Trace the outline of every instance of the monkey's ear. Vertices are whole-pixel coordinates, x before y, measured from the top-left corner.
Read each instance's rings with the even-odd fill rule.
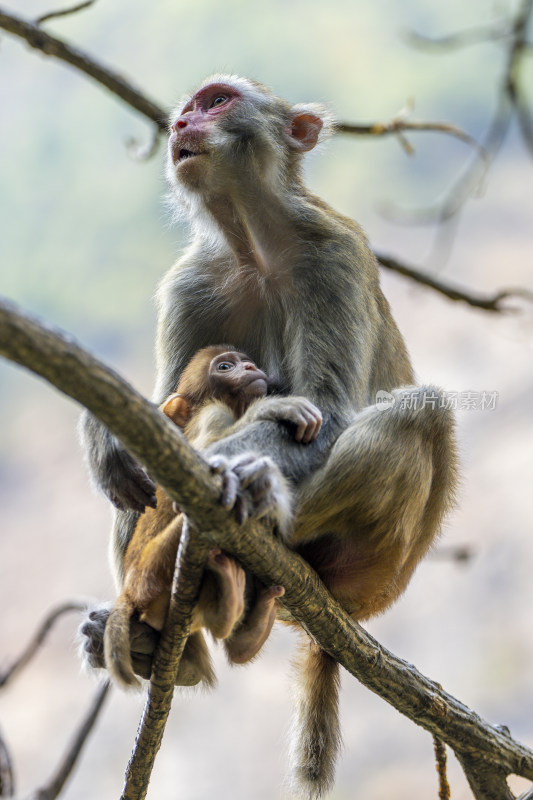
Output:
[[[192,410],[192,406],[186,398],[178,394],[173,394],[160,406],[160,410],[171,419],[172,419],[174,423],[180,427],[185,427],[190,418]]]
[[[333,125],[333,121],[329,112],[326,108],[318,104],[301,104],[292,107],[293,115],[287,130],[289,145],[294,149],[300,152],[308,151],[315,147],[321,134],[329,133]]]
[[[288,131],[289,135],[289,143],[293,149],[303,152],[311,150],[317,143],[319,134],[323,125],[322,119],[318,115],[307,113],[301,113],[294,116],[291,121]]]

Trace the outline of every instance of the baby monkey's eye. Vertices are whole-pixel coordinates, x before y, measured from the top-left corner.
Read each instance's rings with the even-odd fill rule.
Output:
[[[210,105],[210,108],[218,106],[224,103],[227,99],[227,97],[223,95],[220,95],[213,99]]]
[[[233,368],[234,365],[230,362],[220,362],[217,366],[217,370],[220,371],[226,371]]]

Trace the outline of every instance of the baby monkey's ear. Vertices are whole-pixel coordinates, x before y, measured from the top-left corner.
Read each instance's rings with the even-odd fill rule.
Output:
[[[175,393],[166,399],[164,403],[160,406],[160,410],[167,416],[177,425],[182,428],[188,423],[192,412],[192,407],[188,400],[182,395]]]

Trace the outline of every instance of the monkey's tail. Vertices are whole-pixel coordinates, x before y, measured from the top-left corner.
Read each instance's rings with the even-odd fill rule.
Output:
[[[296,705],[292,730],[290,753],[292,788],[303,797],[317,798],[323,795],[333,784],[336,759],[341,743],[338,709],[338,700],[340,677],[338,663],[307,636],[301,644],[296,663]]]
[[[106,623],[104,638],[104,652],[105,664],[113,679],[120,685],[126,688],[139,688],[141,684],[134,674],[130,651],[130,620],[134,609],[129,601],[124,598],[119,598],[110,614]]]

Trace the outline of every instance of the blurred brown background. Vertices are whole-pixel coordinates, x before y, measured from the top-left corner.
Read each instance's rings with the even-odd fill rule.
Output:
[[[406,595],[389,613],[367,625],[375,637],[492,722],[507,724],[518,739],[533,747],[533,540],[532,536],[533,310],[522,302],[520,315],[493,315],[453,303],[398,276],[384,273],[382,282],[420,377],[454,391],[498,391],[497,409],[458,412],[463,474],[460,505],[445,527],[440,546],[469,544],[475,557],[464,566],[433,555],[419,569]],[[124,144],[130,136],[147,142],[151,127],[119,101],[76,72],[2,34],[0,53],[0,293],[70,332],[147,394],[151,393],[155,286],[185,240],[186,230],[170,226],[163,202],[163,148],[147,164],[133,161]],[[450,121],[481,138],[489,125],[505,63],[505,42],[494,42],[440,55],[415,50],[405,42],[405,29],[435,36],[495,21],[517,9],[517,3],[449,0],[396,2],[264,0],[261,6],[240,0],[154,3],[101,0],[90,10],[49,24],[47,30],[79,45],[124,74],[166,107],[215,70],[241,73],[260,80],[291,101],[326,101],[344,122],[386,121],[414,97],[414,118]],[[19,651],[48,607],[71,597],[111,598],[114,590],[107,563],[109,509],[90,489],[75,431],[80,408],[16,366],[0,363],[0,665],[4,665]],[[340,211],[359,219],[376,249],[423,266],[445,280],[488,293],[508,285],[532,286],[533,163],[514,125],[489,175],[483,196],[466,204],[449,260],[435,256],[433,228],[396,225],[381,212],[385,206],[425,207],[443,195],[473,157],[465,144],[434,132],[409,135],[417,153],[408,158],[396,141],[338,136],[309,160],[308,185]],[[293,634],[277,628],[258,662],[230,670],[217,652],[219,686],[211,695],[187,690],[177,695],[148,796],[160,800],[284,799]],[[14,755],[20,795],[46,780],[94,691],[94,681],[81,674],[74,644],[74,616],[59,623],[42,652],[17,681],[0,694],[0,728]],[[378,800],[389,794],[411,800],[437,796],[431,738],[345,674],[341,702],[345,746],[332,798]],[[63,798],[71,800],[118,797],[142,706],[142,697],[114,691]],[[17,0],[12,11],[31,17],[51,9],[43,0]],[[470,797],[461,771],[451,760],[450,775],[454,800]],[[533,86],[533,58],[524,64],[525,85]]]

